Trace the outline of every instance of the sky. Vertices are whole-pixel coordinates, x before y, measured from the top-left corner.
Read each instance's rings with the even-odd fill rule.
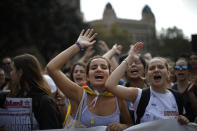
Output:
[[[127,19],[141,20],[142,15],[141,14],[142,10],[145,5],[148,5],[151,9],[154,15],[155,15],[156,23],[156,29],[158,34],[160,32],[162,28],[166,29],[170,27],[172,27],[171,28],[175,26],[183,31],[184,35],[189,39],[191,39],[191,35],[193,34],[197,34],[197,0],[81,0],[81,10],[83,14],[84,18],[85,21],[88,22],[94,20],[102,19],[104,9],[107,3],[110,2],[118,18]]]

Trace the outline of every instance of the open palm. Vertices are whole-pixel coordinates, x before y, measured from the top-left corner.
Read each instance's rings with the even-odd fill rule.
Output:
[[[89,29],[86,31],[83,29],[80,34],[77,41],[78,42],[81,44],[82,48],[84,48],[92,45],[97,41],[93,39],[96,37],[97,33],[94,33],[93,35],[93,29]]]

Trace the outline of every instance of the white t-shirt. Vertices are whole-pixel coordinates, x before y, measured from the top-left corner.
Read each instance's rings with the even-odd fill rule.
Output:
[[[45,74],[43,75],[49,85],[51,89],[52,94],[53,93],[57,91],[57,88],[55,83],[51,77],[49,75]]]
[[[164,94],[153,91],[151,87],[150,89],[150,99],[145,111],[145,112],[142,118],[141,119],[140,123],[151,121],[163,119],[175,119],[178,114],[178,109],[175,97],[174,97],[173,93],[168,90],[168,92]],[[138,95],[136,101],[134,102],[135,116],[135,120],[136,118],[136,113],[137,107],[139,103],[140,98],[141,98],[142,91],[143,90],[138,88]]]

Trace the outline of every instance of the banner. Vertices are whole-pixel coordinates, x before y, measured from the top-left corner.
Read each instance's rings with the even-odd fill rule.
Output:
[[[166,120],[160,120],[149,122],[147,122],[133,126],[124,130],[125,131],[197,131],[197,124],[195,123],[190,123],[187,125],[180,125],[177,121],[176,119],[172,120],[168,120],[170,119]],[[52,131],[85,131],[83,130],[88,131],[104,131],[106,130],[106,126],[96,126],[98,127],[84,128],[86,129],[82,128],[77,128],[65,129],[61,129],[49,130]],[[50,131],[48,130],[41,130],[44,131]]]
[[[31,127],[33,123],[32,122],[32,99],[30,98],[6,98],[5,105],[6,108],[0,108],[0,130],[13,131],[28,131],[32,129]]]
[[[148,122],[142,123],[131,127],[124,130],[125,131],[197,131],[197,124],[195,123],[190,123],[187,125],[180,125],[177,121],[176,119],[171,120],[167,119],[163,120],[160,120]]]

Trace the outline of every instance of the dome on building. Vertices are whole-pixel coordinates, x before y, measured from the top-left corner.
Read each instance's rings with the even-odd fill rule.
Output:
[[[106,23],[104,24],[108,24],[108,25],[114,22],[114,21],[117,17],[116,18],[116,14],[111,4],[109,3],[107,3],[107,4],[104,11],[103,15],[103,19]]]
[[[112,9],[112,5],[108,2],[106,6],[107,9]]]
[[[148,14],[152,14],[152,12],[149,6],[147,5],[145,5],[142,12]]]

